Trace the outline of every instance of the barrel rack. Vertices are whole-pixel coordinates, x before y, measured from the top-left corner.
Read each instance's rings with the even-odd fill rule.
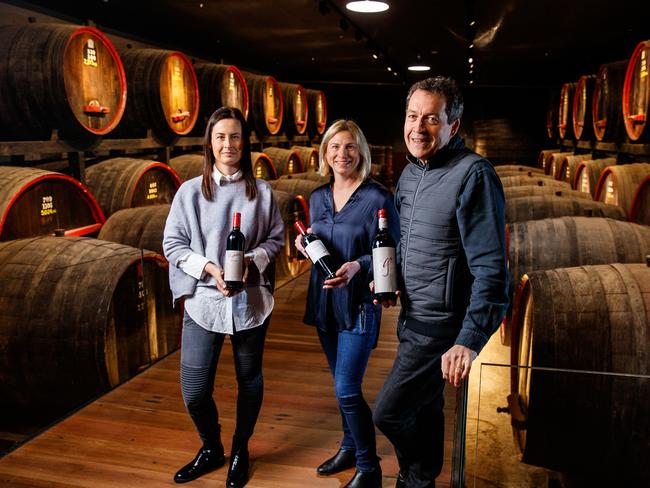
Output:
[[[600,152],[613,155],[622,155],[634,157],[646,157],[650,158],[650,144],[615,143],[611,142],[585,141],[563,140],[558,142],[561,147],[576,150],[586,150],[592,152]]]
[[[149,129],[145,138],[135,139],[103,139],[94,146],[82,149],[74,146],[71,142],[59,139],[55,130],[50,140],[28,141],[0,141],[0,164],[40,166],[39,161],[56,154],[59,160],[66,161],[69,173],[84,184],[86,180],[85,174],[86,160],[106,156],[115,157],[146,152],[154,153],[156,160],[168,164],[171,157],[190,151],[201,151],[203,142],[203,137],[181,137],[172,145],[165,145],[156,140]],[[295,136],[290,139],[284,135],[270,136],[260,141],[253,132],[251,139],[252,150],[260,151],[269,146],[288,147],[299,144],[309,145],[313,142],[318,142],[317,138],[311,139],[307,136]],[[64,172],[66,166],[62,166]]]

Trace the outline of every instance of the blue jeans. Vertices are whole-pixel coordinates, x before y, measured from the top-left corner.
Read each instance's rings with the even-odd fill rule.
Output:
[[[318,330],[318,335],[334,379],[335,391],[342,417],[343,437],[340,448],[344,450],[356,450],[357,466],[358,471],[373,471],[378,465],[374,428],[371,411],[363,396],[361,387],[370,354],[377,340],[380,320],[380,309],[371,304],[362,304],[362,310],[356,315],[353,329],[340,331],[333,330],[327,331]]]

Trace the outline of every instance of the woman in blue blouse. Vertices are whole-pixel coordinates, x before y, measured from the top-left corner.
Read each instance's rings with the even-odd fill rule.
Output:
[[[338,267],[336,278],[325,281],[312,266],[304,323],[317,327],[318,335],[334,379],[335,391],[342,416],[343,436],[339,451],[316,469],[319,474],[328,475],[356,466],[355,475],[345,488],[381,487],[381,471],[375,445],[375,433],[370,409],[363,396],[361,385],[370,354],[377,341],[382,307],[373,303],[369,285],[372,280],[372,243],[377,231],[377,210],[386,208],[391,236],[399,243],[399,226],[398,217],[390,191],[369,177],[371,165],[370,151],[364,135],[355,122],[337,119],[324,134],[320,149],[320,172],[324,175],[332,174],[332,183],[320,187],[313,192],[310,199],[311,230],[321,238]],[[299,237],[295,245],[305,254]]]

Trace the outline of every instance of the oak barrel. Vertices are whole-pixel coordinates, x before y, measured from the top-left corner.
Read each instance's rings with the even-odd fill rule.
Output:
[[[626,132],[631,141],[636,142],[650,140],[650,129],[648,129],[648,114],[650,107],[650,39],[639,43],[636,47],[628,63],[624,83],[622,101],[622,111]]]
[[[307,89],[307,97],[309,109],[308,122],[308,133],[312,138],[324,134],[327,123],[327,103],[325,93],[319,90]]]
[[[97,28],[73,25],[39,23],[38,24],[0,26],[0,133],[5,140],[17,140],[50,139],[53,128],[58,130],[59,137],[80,148],[88,148],[114,129],[120,121],[125,110],[127,86],[123,65],[111,42]]]
[[[281,179],[301,179],[314,181],[323,184],[328,183],[332,180],[330,176],[323,176],[317,172],[305,172],[301,173],[296,173],[288,175],[283,175],[278,178]]]
[[[162,241],[164,228],[171,204],[163,204],[146,207],[140,207],[118,210],[109,217],[99,233],[98,238],[107,241],[123,244],[139,249],[145,249],[163,255]],[[169,296],[169,300],[173,299]]]
[[[204,157],[203,153],[188,153],[169,159],[169,165],[177,174],[181,182],[183,182],[198,176],[202,175],[202,172]]]
[[[283,175],[287,174],[300,173],[304,172],[304,165],[299,151],[275,147],[264,148],[264,153],[268,155],[273,161],[278,175]]]
[[[299,274],[309,266],[308,262],[298,252],[295,247],[296,232],[293,225],[296,220],[301,220],[304,222],[309,222],[309,212],[307,199],[300,195],[294,195],[285,191],[273,189],[273,194],[283,219],[285,226],[285,233],[284,244],[279,256],[276,260],[278,277],[293,278]]]
[[[632,164],[616,165],[606,167],[603,171],[598,182],[594,198],[593,199],[620,206],[629,214],[632,206],[632,202],[636,188],[643,179],[650,174],[650,163],[636,163]]]
[[[209,119],[215,110],[223,106],[238,108],[243,114],[245,118],[248,116],[249,104],[248,89],[243,75],[236,66],[211,63],[202,63],[194,66],[199,89],[200,105],[199,116],[192,133],[203,134]]]
[[[542,195],[554,195],[560,197],[580,198],[592,201],[592,195],[570,189],[547,186],[539,186],[525,185],[523,186],[517,186],[504,188],[504,193],[506,201],[509,199],[527,196]]]
[[[562,85],[560,96],[560,102],[558,112],[558,134],[561,139],[573,139],[574,136],[572,120],[573,106],[573,99],[577,83],[573,82],[574,83],[566,83]]]
[[[12,409],[36,410],[51,414],[53,419],[105,392],[136,374],[157,358],[177,348],[180,336],[180,320],[171,309],[166,263],[161,256],[122,245],[92,238],[44,236],[0,243],[0,306],[2,310],[0,360],[0,404]]]
[[[592,113],[592,119],[595,137],[598,141],[609,142],[623,141],[625,134],[622,111],[622,96],[624,79],[628,61],[620,61],[601,65],[596,78],[593,96]]]
[[[634,195],[630,213],[630,220],[642,224],[650,226],[650,174],[638,185]]]
[[[579,78],[573,99],[572,117],[573,131],[577,140],[592,140],[594,135],[592,116],[593,118],[592,106],[593,100],[592,100],[596,75],[584,75]]]
[[[258,140],[264,140],[270,135],[275,135],[279,133],[282,126],[284,114],[283,99],[279,83],[271,76],[260,75],[244,72],[243,74],[246,81],[250,100],[249,120]]]
[[[554,148],[552,149],[548,149],[540,151],[538,158],[538,167],[542,169],[545,174],[548,174],[550,170],[550,164],[551,158],[553,154],[562,151],[558,148]]]
[[[505,211],[506,221],[508,223],[566,216],[606,217],[618,220],[627,221],[627,215],[621,207],[581,198],[559,197],[553,194],[548,195],[526,196],[515,198],[506,199]]]
[[[147,129],[151,129],[155,138],[164,145],[172,144],[181,136],[189,134],[195,125],[199,112],[199,95],[197,78],[190,60],[181,52],[156,49],[130,49],[120,53],[127,76],[129,94],[124,117],[115,135],[121,137],[145,137]]]
[[[31,168],[0,166],[0,241],[43,235],[51,235],[61,228],[68,235],[80,236],[96,233],[103,225],[105,218],[99,204],[88,188],[72,177],[63,174]]]
[[[500,178],[503,187],[530,186],[530,185],[543,186],[547,186],[570,189],[570,185],[565,182],[556,180],[546,175],[536,175],[534,174],[530,176],[526,175],[507,176]]]
[[[565,155],[560,160],[558,173],[557,171],[556,179],[567,182],[572,185],[575,178],[575,174],[578,167],[582,161],[593,160],[593,156],[590,154],[574,154],[572,155]]]
[[[319,150],[313,147],[297,146],[292,146],[290,150],[294,150],[298,152],[304,164],[305,171],[310,172],[317,172],[319,169]]]
[[[118,210],[135,207],[171,203],[181,181],[176,173],[169,166],[159,162],[129,158],[113,158],[88,167],[86,171],[87,185],[97,199],[104,213],[107,217]]]
[[[511,176],[516,175],[521,173],[526,174],[530,173],[535,174],[544,174],[543,169],[524,165],[510,164],[503,165],[499,165],[493,166],[498,176]]]
[[[263,152],[251,152],[252,165],[255,177],[266,180],[273,180],[278,178],[278,173],[273,160],[270,156]]]
[[[279,179],[268,182],[274,190],[279,190],[284,191],[295,196],[301,195],[307,203],[309,201],[311,194],[315,189],[323,185],[322,181],[314,181],[306,179],[301,179],[293,178],[289,179],[279,178]]]
[[[572,186],[574,189],[588,194],[594,196],[600,176],[603,170],[608,166],[616,164],[616,158],[603,158],[601,159],[581,161],[576,170]]]
[[[308,119],[308,107],[307,94],[305,88],[298,84],[283,83],[279,83],[281,89],[284,102],[284,129],[287,136],[302,135],[306,134]]]
[[[560,176],[559,178],[560,169],[563,159],[568,156],[572,156],[575,154],[571,152],[558,152],[550,155],[549,161],[549,165],[546,169],[546,174],[557,180],[561,180]]]
[[[515,439],[522,461],[555,470],[583,475],[588,486],[648,486],[650,482],[650,431],[647,415],[650,398],[650,269],[644,264],[606,264],[533,272],[525,275],[517,292],[513,318],[512,362],[524,368],[513,368],[512,392],[508,399]]]

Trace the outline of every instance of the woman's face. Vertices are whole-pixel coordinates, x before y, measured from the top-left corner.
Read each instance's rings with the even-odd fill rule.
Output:
[[[224,175],[230,175],[239,171],[243,145],[242,134],[242,129],[240,121],[236,119],[222,119],[215,124],[212,130],[211,139],[212,149],[217,169]]]
[[[332,171],[334,176],[353,177],[357,175],[360,161],[360,155],[359,148],[355,139],[349,131],[341,131],[334,135],[329,141],[327,145],[325,158]]]

